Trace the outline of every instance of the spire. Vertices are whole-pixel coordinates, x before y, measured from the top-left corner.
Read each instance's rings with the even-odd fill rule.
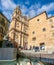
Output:
[[[21,13],[20,6],[17,6],[14,11],[14,13],[21,15]]]

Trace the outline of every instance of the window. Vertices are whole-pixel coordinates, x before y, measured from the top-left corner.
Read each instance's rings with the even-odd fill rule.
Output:
[[[45,50],[45,43],[40,43],[40,50]]]
[[[36,20],[39,21],[39,19]]]
[[[35,41],[36,39],[36,37],[33,37],[32,40]]]
[[[43,28],[43,31],[46,31],[46,28]]]
[[[54,28],[53,24],[51,27],[52,28]]]
[[[32,33],[35,34],[34,30]]]

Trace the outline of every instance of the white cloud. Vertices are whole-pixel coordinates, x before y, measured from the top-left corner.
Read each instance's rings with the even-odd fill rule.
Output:
[[[27,11],[28,13],[28,8],[24,5],[20,5],[23,16],[24,15],[25,15]]]
[[[54,2],[46,5],[41,6],[40,3],[35,4],[31,6],[28,10],[29,10],[28,15],[31,17],[33,17],[45,11],[48,13],[49,12],[54,10],[54,6],[53,8],[54,5]],[[48,14],[48,17],[52,16],[52,14]]]
[[[36,15],[36,11],[32,9],[32,10],[29,11],[29,16],[32,17]]]
[[[29,9],[35,9],[36,10],[41,6],[40,3],[36,3],[33,5],[31,5]]]
[[[35,17],[33,16],[37,15],[37,11],[40,6],[40,3],[35,4],[37,3],[33,4],[35,5],[31,5],[29,9],[27,10],[29,10],[28,13],[29,17]]]
[[[3,13],[10,21],[12,16],[11,12],[7,11],[3,11]]]
[[[54,10],[54,6],[53,8],[54,4],[54,2],[46,5],[42,5],[42,7],[40,3],[36,3],[32,5],[28,8],[26,8],[28,7],[23,4],[17,4],[20,5],[21,11],[22,9],[22,14],[25,15],[30,16],[28,17],[33,17],[43,12],[44,11],[45,11],[49,12]],[[11,20],[12,13],[14,9],[15,9],[17,5],[11,0],[1,0],[1,3],[2,7],[0,7],[0,8],[8,19]],[[29,1],[26,1],[25,4],[29,5]],[[48,15],[49,17],[53,15],[51,14]]]
[[[15,9],[17,5],[14,3],[12,2],[14,1],[8,0],[1,0],[1,5],[2,5],[1,9],[4,15],[10,20],[11,20],[12,13],[14,9]]]
[[[29,1],[28,0],[24,3],[27,5],[29,5]]]
[[[48,14],[48,17],[54,16],[54,14]]]
[[[48,17],[51,17],[52,15],[53,14],[48,14]]]
[[[17,5],[10,0],[1,0],[2,7],[4,7],[6,9],[14,9],[16,6]]]
[[[54,1],[53,3],[51,3],[47,5],[44,5],[36,11],[38,12],[36,13],[40,13],[44,11],[50,12],[50,11],[54,10],[54,6],[53,8],[54,5]]]

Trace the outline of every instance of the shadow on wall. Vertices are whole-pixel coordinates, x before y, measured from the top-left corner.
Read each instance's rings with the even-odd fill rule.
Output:
[[[3,41],[0,41],[0,48],[2,48],[2,45]]]

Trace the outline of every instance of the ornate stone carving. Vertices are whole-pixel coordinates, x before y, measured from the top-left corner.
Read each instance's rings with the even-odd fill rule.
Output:
[[[21,11],[19,6],[17,6],[14,11],[14,13],[21,15]]]

